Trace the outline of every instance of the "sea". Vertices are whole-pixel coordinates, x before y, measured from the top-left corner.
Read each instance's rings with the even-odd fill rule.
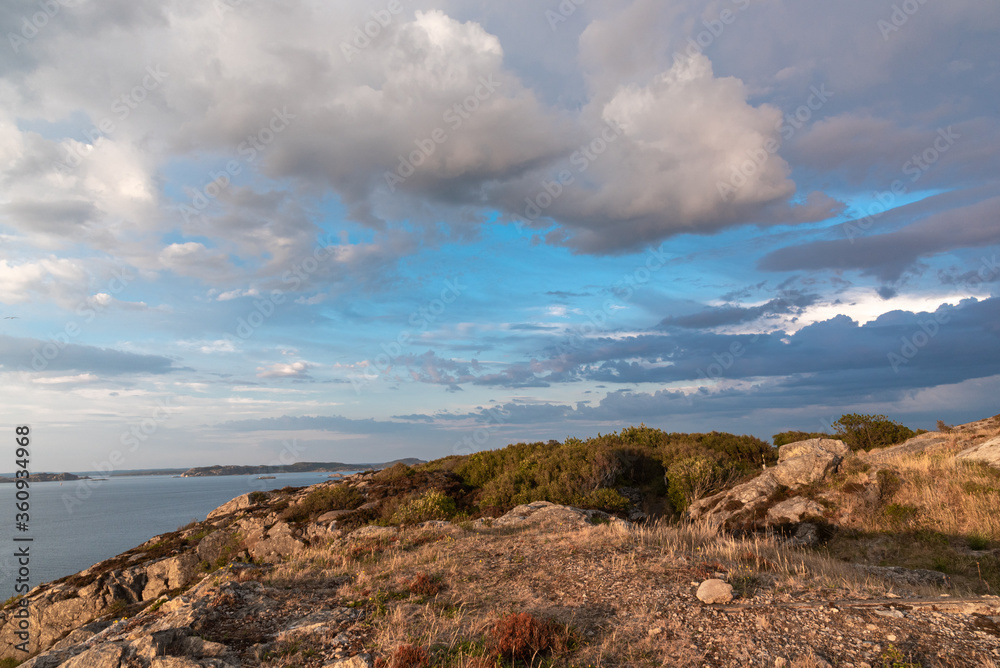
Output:
[[[261,479],[256,475],[181,478],[168,475],[148,476],[116,476],[101,480],[32,483],[29,489],[29,518],[26,531],[18,530],[15,517],[17,498],[15,484],[0,484],[0,602],[13,595],[20,565],[15,554],[26,545],[29,549],[29,585],[33,587],[80,571],[143,543],[157,535],[174,531],[190,522],[204,520],[209,512],[226,502],[247,492],[273,490],[288,486],[301,487],[329,480],[330,473],[274,473],[274,479]],[[30,542],[13,539],[31,538]]]

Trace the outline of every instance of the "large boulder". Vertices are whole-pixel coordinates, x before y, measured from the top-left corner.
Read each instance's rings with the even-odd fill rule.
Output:
[[[798,487],[820,481],[829,473],[835,469],[850,451],[847,445],[840,440],[830,439],[812,439],[784,445],[779,448],[778,466],[772,470],[777,482],[790,488]]]
[[[785,445],[780,448],[778,464],[754,479],[725,491],[694,502],[687,511],[689,518],[728,528],[759,526],[766,517],[766,511],[779,503],[782,490],[793,490],[820,481],[836,470],[850,450],[842,441],[831,439],[811,439]]]
[[[959,461],[984,463],[993,467],[1000,468],[1000,436],[999,436],[980,444],[964,449],[956,455],[956,460]]]

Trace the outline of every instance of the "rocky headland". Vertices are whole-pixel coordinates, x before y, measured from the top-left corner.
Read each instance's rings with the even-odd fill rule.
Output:
[[[383,463],[350,464],[338,462],[298,462],[286,465],[218,465],[190,468],[182,473],[180,477],[198,477],[244,475],[257,475],[279,473],[328,472],[355,471],[361,469],[383,469],[399,463],[410,465],[419,464],[423,461],[415,458],[406,458]]]
[[[840,440],[820,438],[782,445],[772,466],[691,503],[682,517],[670,516],[650,489],[617,488],[614,512],[537,500],[505,508],[485,503],[481,484],[453,461],[369,471],[313,486],[245,494],[212,511],[205,520],[166,534],[75,575],[37,587],[22,599],[8,601],[0,615],[0,654],[6,665],[33,668],[221,668],[229,666],[586,666],[698,666],[837,667],[996,666],[1000,659],[1000,567],[1000,417],[921,435],[889,448],[853,452]]]

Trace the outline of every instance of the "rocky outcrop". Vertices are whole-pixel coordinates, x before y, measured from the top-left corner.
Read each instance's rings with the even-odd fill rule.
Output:
[[[767,511],[778,504],[783,490],[794,490],[820,481],[835,471],[850,449],[841,441],[830,439],[812,439],[805,441],[787,444],[779,448],[778,464],[752,480],[720,493],[695,502],[688,510],[688,516],[694,520],[704,521],[714,526],[733,528],[750,528],[767,524]],[[795,507],[806,513],[810,511],[815,512],[815,507],[796,502]]]
[[[928,432],[909,439],[902,443],[893,446],[863,454],[863,458],[870,462],[877,463],[890,462],[894,459],[930,454],[943,449],[952,443],[954,437],[948,434],[939,432]]]
[[[207,519],[212,520],[250,508],[256,505],[260,502],[268,498],[267,493],[258,491],[241,495],[220,506],[208,514]]]
[[[812,439],[804,441],[787,444],[779,448],[778,465],[770,471],[777,482],[790,488],[798,487],[821,481],[830,473],[834,471],[850,450],[842,441],[833,439]]]
[[[967,448],[956,455],[956,460],[966,462],[977,462],[986,464],[993,467],[1000,468],[1000,435],[980,444]]]
[[[262,538],[248,549],[254,560],[269,563],[277,563],[288,557],[298,554],[305,546],[304,542],[298,538],[290,525],[284,522],[279,522],[268,529]]]
[[[767,522],[775,525],[786,524],[797,524],[812,519],[822,519],[825,509],[818,503],[804,497],[797,496],[772,506],[767,512]]]
[[[196,574],[200,561],[197,553],[187,553],[178,556],[162,560],[145,567],[146,583],[139,600],[145,601],[155,599],[165,592],[182,587],[192,580]]]
[[[474,524],[477,528],[522,526],[529,525],[587,526],[593,524],[614,522],[623,523],[623,521],[599,510],[582,509],[543,501],[539,501],[528,504],[519,505],[497,519],[484,519],[476,520]]]

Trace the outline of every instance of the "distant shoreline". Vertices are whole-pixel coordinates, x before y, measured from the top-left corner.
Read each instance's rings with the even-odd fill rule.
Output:
[[[79,480],[90,479],[89,476],[80,476],[70,473],[31,473],[28,479],[29,483],[75,481]],[[16,482],[18,478],[10,477],[1,477],[0,484],[6,483],[11,484]]]
[[[219,465],[203,467],[164,469],[153,469],[98,473],[99,472],[87,472],[96,475],[112,477],[122,477],[172,475],[182,477],[208,477],[246,475],[261,475],[279,473],[332,473],[386,468],[398,463],[409,465],[424,463],[418,458],[407,458],[380,463],[349,464],[340,462],[299,462],[287,465]],[[71,473],[32,473],[29,479],[31,483],[72,481],[94,479],[89,475],[79,475]],[[15,477],[0,477],[0,484],[17,482]]]

